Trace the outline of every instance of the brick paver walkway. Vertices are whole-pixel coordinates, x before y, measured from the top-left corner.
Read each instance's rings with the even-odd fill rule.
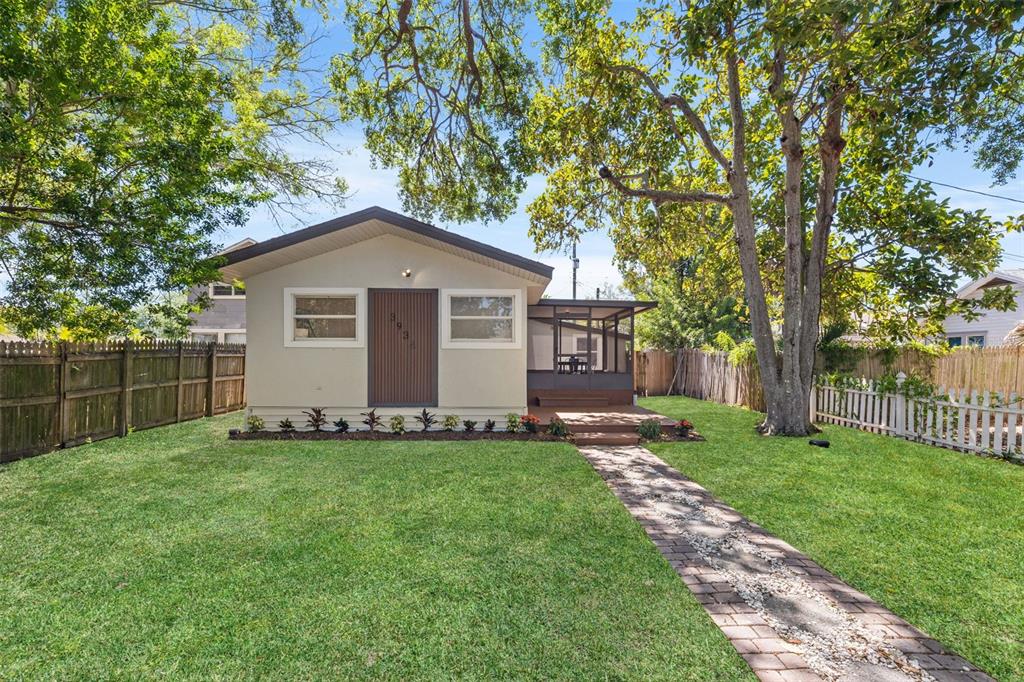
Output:
[[[812,680],[989,680],[993,679],[867,596],[847,585],[800,552],[747,520],[641,446],[623,447],[584,447],[579,449],[638,521],[761,681]]]

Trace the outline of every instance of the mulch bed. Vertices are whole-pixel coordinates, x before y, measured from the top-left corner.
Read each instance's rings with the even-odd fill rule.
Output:
[[[691,430],[686,437],[674,433],[670,434],[662,434],[661,438],[657,441],[643,441],[646,442],[702,442],[706,439],[698,433]]]
[[[306,440],[316,441],[327,440],[352,441],[465,441],[488,440],[556,442],[572,442],[572,437],[565,438],[543,433],[516,432],[512,433],[501,431],[488,432],[480,431],[467,432],[463,431],[409,431],[402,434],[395,434],[385,431],[351,431],[344,433],[332,431],[298,431],[294,432],[264,431],[253,432],[232,430],[228,433],[231,440]],[[704,441],[703,437],[695,432],[691,432],[686,438],[675,434],[663,434],[659,442]]]
[[[467,432],[463,431],[411,431],[401,434],[395,434],[384,431],[363,431],[340,433],[332,431],[301,431],[286,433],[278,431],[238,432],[229,432],[229,439],[236,440],[324,440],[357,441],[462,441],[489,440],[524,441],[546,441],[567,442],[568,439],[541,433],[518,432],[512,433],[501,431],[488,432],[480,431]]]

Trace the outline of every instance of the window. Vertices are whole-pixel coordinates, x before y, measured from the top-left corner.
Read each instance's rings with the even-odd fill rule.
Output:
[[[286,346],[356,347],[363,346],[363,325],[365,320],[363,291],[354,289],[327,289],[287,288],[285,292],[285,334],[284,341]]]
[[[960,336],[947,336],[947,343],[950,348],[960,347],[963,345],[963,338]]]
[[[985,347],[985,335],[973,335],[967,337],[967,345],[971,346],[980,347]]]
[[[478,348],[501,347],[515,348],[520,347],[519,332],[517,328],[519,296],[518,290],[489,290],[469,291],[456,290],[443,293],[444,307],[444,347]]]
[[[230,333],[225,333],[225,343],[236,344],[242,344],[246,343],[246,333],[232,333],[228,332]]]
[[[209,294],[211,298],[236,298],[245,296],[245,288],[243,283],[237,281],[231,284],[220,282],[209,285]]]
[[[191,338],[192,341],[202,343],[214,343],[218,341],[217,334],[215,333],[192,333]]]

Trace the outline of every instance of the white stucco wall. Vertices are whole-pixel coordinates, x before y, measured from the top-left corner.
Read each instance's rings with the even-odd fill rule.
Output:
[[[454,413],[462,419],[494,419],[502,423],[506,412],[524,413],[526,406],[526,373],[527,361],[526,312],[527,282],[515,276],[396,236],[386,235],[247,277],[246,313],[248,332],[246,372],[249,413],[263,417],[267,428],[275,428],[279,420],[288,416],[298,428],[306,422],[300,411],[313,407],[325,407],[331,420],[344,416],[354,428],[361,428],[359,412],[366,411],[368,396],[368,337],[359,348],[323,348],[285,347],[284,338],[284,289],[292,287],[439,289],[438,314],[443,315],[442,290],[447,289],[519,289],[518,333],[519,348],[445,348],[438,339],[438,406],[428,408],[439,415]],[[380,415],[405,414],[408,429],[417,427],[412,418],[420,408],[378,408]],[[413,272],[407,279],[400,273],[408,267]],[[446,321],[440,318],[438,326],[441,335]]]
[[[1015,310],[1005,311],[986,310],[976,319],[968,321],[959,316],[950,316],[944,323],[945,336],[963,336],[963,342],[966,346],[968,336],[985,335],[985,346],[992,346],[1003,345],[1006,335],[1019,323],[1024,319],[1024,292],[1018,285],[1015,299],[1017,304]]]

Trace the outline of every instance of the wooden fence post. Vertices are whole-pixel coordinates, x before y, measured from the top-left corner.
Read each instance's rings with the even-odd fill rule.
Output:
[[[70,371],[69,367],[67,347],[68,345],[66,341],[62,341],[59,345],[59,356],[60,360],[58,376],[59,414],[59,441],[60,447],[64,447],[69,438],[70,426],[70,412],[67,397]]]
[[[132,410],[132,388],[134,381],[133,363],[134,355],[134,344],[132,340],[126,338],[123,347],[121,387],[121,417],[119,427],[119,435],[123,437],[129,433]]]
[[[176,413],[175,422],[182,422],[184,395],[184,378],[183,374],[184,366],[184,342],[180,340],[177,342],[178,352],[177,378]]]
[[[216,413],[214,404],[215,398],[217,343],[212,341],[210,344],[208,359],[208,377],[206,407],[206,416],[212,416]]]

